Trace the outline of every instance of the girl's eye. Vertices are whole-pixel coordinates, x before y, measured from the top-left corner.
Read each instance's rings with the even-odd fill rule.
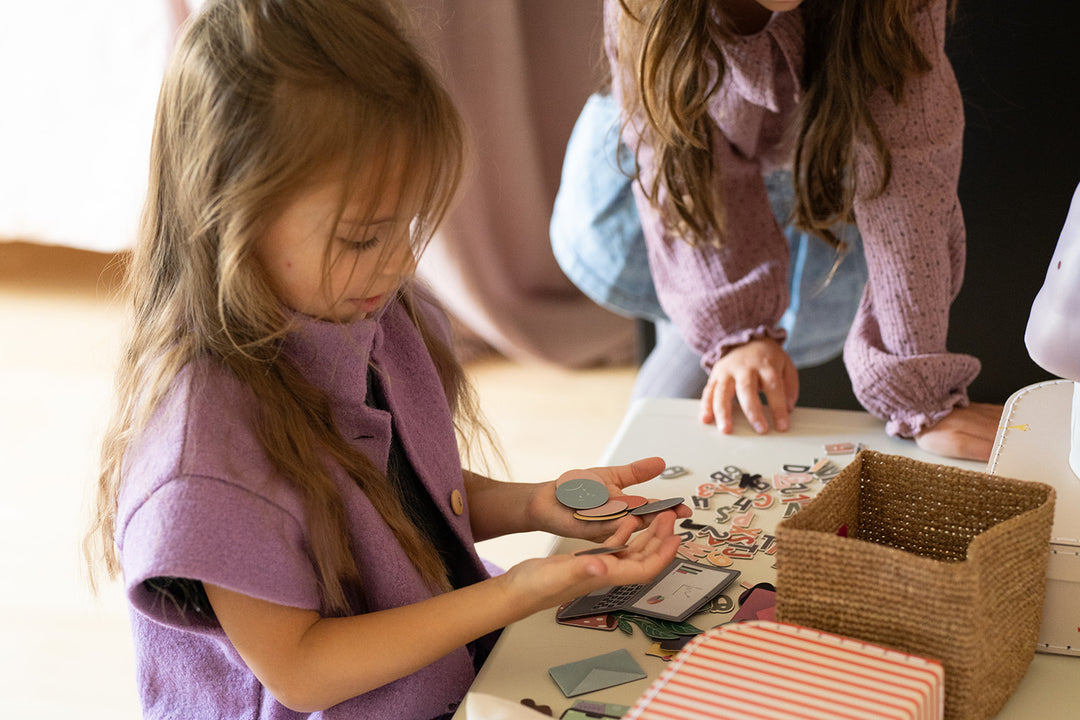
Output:
[[[359,252],[370,250],[378,246],[380,239],[377,235],[369,238],[361,240],[356,240],[345,238],[338,238],[348,249]]]

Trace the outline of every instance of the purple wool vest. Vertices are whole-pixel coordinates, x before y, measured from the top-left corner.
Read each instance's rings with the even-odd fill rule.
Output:
[[[144,434],[126,456],[116,534],[131,611],[141,700],[146,718],[305,718],[278,703],[247,668],[217,623],[198,613],[184,612],[142,584],[151,577],[176,577],[205,581],[278,604],[321,610],[300,499],[271,466],[254,434],[255,400],[250,390],[225,370],[206,361],[185,368]],[[286,342],[286,353],[307,379],[329,395],[339,431],[385,471],[392,433],[396,433],[413,468],[462,547],[457,567],[465,569],[466,583],[489,576],[475,551],[467,507],[456,513],[452,497],[465,494],[456,440],[445,395],[422,339],[401,304],[394,303],[378,320],[360,320],[345,326],[305,319]],[[361,570],[362,596],[352,600],[354,613],[372,612],[422,601],[432,596],[389,529],[356,484],[339,468],[334,475],[346,507],[351,544]],[[311,716],[325,718],[428,719],[452,711],[463,698],[475,675],[471,652],[464,646],[417,672]],[[365,405],[369,359],[378,372],[389,413]]]

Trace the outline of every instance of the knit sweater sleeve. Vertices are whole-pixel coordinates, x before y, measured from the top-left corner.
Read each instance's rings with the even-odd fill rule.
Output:
[[[944,49],[945,0],[933,0],[918,18],[920,44],[934,68],[910,80],[901,103],[896,103],[880,88],[872,98],[871,112],[891,153],[892,178],[884,192],[875,195],[882,173],[868,137],[861,137],[858,146],[856,215],[867,258],[869,280],[843,356],[858,400],[872,413],[886,420],[888,433],[912,437],[948,414],[954,407],[968,405],[966,389],[981,368],[976,357],[951,353],[946,349],[949,309],[962,284],[965,255],[965,230],[957,193],[963,137],[963,108],[959,89]]]
[[[691,247],[678,227],[667,222],[645,196],[640,185],[635,184],[634,190],[648,250],[650,268],[662,308],[679,329],[687,343],[702,355],[702,367],[707,371],[731,349],[754,338],[769,337],[782,342],[786,334],[777,325],[789,302],[787,275],[789,249],[769,205],[758,163],[737,156],[721,136],[715,153],[722,158],[721,175],[727,228],[722,248],[703,243]],[[647,183],[646,160],[642,160],[642,180]],[[651,157],[651,150],[642,147],[641,158]]]
[[[636,153],[640,177],[633,187],[648,253],[650,268],[661,306],[689,345],[702,355],[702,365],[707,372],[729,350],[755,337],[769,337],[783,342],[786,334],[777,325],[789,302],[787,275],[789,250],[782,232],[772,212],[758,159],[742,155],[717,128],[713,128],[714,167],[718,168],[725,215],[725,234],[721,248],[704,242],[691,247],[683,230],[646,197],[643,188],[652,188],[657,172],[652,148],[642,140],[642,118],[630,118],[623,128],[622,139]],[[617,0],[605,2],[606,47],[612,70],[612,93],[621,101],[621,76],[628,69],[619,63],[617,47],[617,17],[620,10]],[[667,194],[662,186],[657,199],[662,208]]]

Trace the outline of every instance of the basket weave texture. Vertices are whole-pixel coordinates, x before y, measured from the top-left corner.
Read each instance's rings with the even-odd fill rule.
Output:
[[[993,718],[1015,689],[1033,658],[1041,620],[1055,493],[1049,485],[1005,478],[863,450],[799,513],[777,525],[777,620],[867,641],[941,662],[945,669],[946,720]]]

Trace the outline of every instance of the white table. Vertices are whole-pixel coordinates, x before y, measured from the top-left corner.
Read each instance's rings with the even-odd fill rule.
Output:
[[[792,429],[785,434],[755,435],[744,420],[736,423],[735,433],[725,436],[697,421],[698,400],[652,399],[635,403],[601,460],[601,464],[622,464],[641,457],[660,455],[670,465],[684,466],[690,473],[675,479],[657,478],[634,488],[633,493],[658,498],[683,496],[689,499],[713,472],[730,465],[770,478],[784,471],[784,464],[807,465],[824,456],[823,445],[844,442],[862,443],[869,449],[939,463],[946,461],[921,451],[913,442],[886,436],[883,423],[863,412],[797,408],[792,417]],[[527,698],[551,707],[557,717],[578,699],[631,705],[665,667],[662,659],[644,655],[651,642],[636,627],[633,635],[563,626],[555,623],[554,608],[534,614],[506,628],[471,690],[515,701]],[[1021,686],[997,718],[1004,720],[1073,720],[1080,716],[1080,658],[1037,654]],[[566,698],[547,674],[548,668],[626,647],[650,677],[576,698]],[[743,588],[762,581],[775,582],[774,557],[759,551],[752,560],[736,560],[733,566],[743,572],[737,584],[724,593],[735,599]],[[756,515],[752,524],[768,532],[783,515],[780,503]],[[730,620],[733,614],[698,613],[689,621],[704,630]],[[562,539],[555,545],[554,552],[569,552],[588,546],[586,542]],[[695,510],[693,519],[700,524],[712,523],[715,505],[709,510]],[[957,466],[981,471],[986,469],[981,463],[955,461]],[[846,464],[854,455],[829,456],[839,466]],[[460,710],[455,720],[465,720],[465,711]]]

